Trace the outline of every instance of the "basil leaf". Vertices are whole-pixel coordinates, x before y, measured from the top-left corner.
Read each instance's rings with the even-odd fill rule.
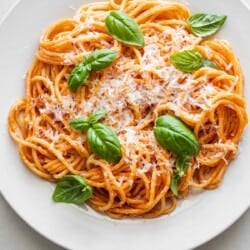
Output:
[[[227,18],[225,15],[221,16],[210,14],[203,13],[199,13],[190,17],[187,21],[188,25],[189,25],[191,30],[193,34],[200,37],[204,37],[212,35],[218,32],[221,28],[225,22]]]
[[[69,77],[68,82],[69,87],[72,92],[75,92],[81,85],[85,83],[89,76],[89,72],[87,68],[83,65],[85,64],[80,63],[73,69]]]
[[[178,196],[178,186],[180,178],[178,175],[174,175],[171,179],[170,188],[171,190],[175,196]]]
[[[181,179],[184,175],[185,177],[186,172],[188,168],[191,157],[188,155],[181,155],[183,156],[179,156],[176,162],[175,171],[175,172]]]
[[[97,50],[91,53],[83,59],[84,65],[91,71],[98,71],[103,69],[111,65],[115,60],[117,56],[117,52],[113,50],[109,49],[99,49],[101,50]]]
[[[115,163],[119,162],[122,156],[121,146],[119,140],[117,136],[113,131],[113,130],[103,124],[99,123],[97,123],[92,126],[88,131],[88,139],[90,146],[92,152],[99,157],[106,160],[111,163]]]
[[[191,73],[197,70],[202,67],[209,67],[217,69],[216,65],[211,61],[209,59],[203,58],[199,52],[195,50],[184,50],[184,51],[173,53],[170,58],[172,60],[171,61],[175,67],[183,72],[187,73]]]
[[[81,204],[88,200],[92,196],[93,190],[92,188],[83,177],[76,175],[65,175],[57,184],[53,194],[52,197],[55,202],[72,203],[77,204]]]
[[[194,50],[184,50],[184,51],[173,53],[170,58],[171,60],[171,61],[175,67],[183,72],[187,73],[191,73],[199,69],[202,65],[202,58],[199,52]]]
[[[92,115],[89,119],[89,124],[91,125],[95,124],[108,113],[108,112],[104,110],[99,110],[101,111],[97,111],[93,114]]]
[[[116,58],[117,54],[118,53],[113,50],[107,49],[100,49],[102,50],[97,50],[91,53],[87,56],[83,58],[82,62],[75,67],[72,71],[69,77],[68,82],[69,87],[72,92],[74,92],[88,79],[90,71],[96,71],[101,70],[109,66],[113,63]]]
[[[121,11],[115,10],[117,11],[111,11],[109,15],[107,17],[105,21],[105,23],[108,33],[116,39],[126,44],[140,46],[144,46],[144,36],[138,24],[130,17],[125,13]]]
[[[89,119],[88,119],[84,117],[79,117],[81,118],[78,118],[74,120],[73,119],[70,123],[70,128],[77,130],[81,130],[80,131],[84,130],[88,130],[88,129],[90,126]]]
[[[188,126],[185,125],[181,120],[176,117],[172,115],[165,115],[158,118],[156,122],[156,125],[154,129],[154,134],[156,139],[160,145],[178,155],[178,160],[177,158],[174,174],[171,179],[170,188],[174,195],[178,196],[178,186],[179,182],[183,176],[185,176],[186,172],[188,168],[191,156],[196,156],[199,152],[199,143],[195,136]]]
[[[178,157],[177,162],[176,160],[176,165],[173,177],[171,178],[171,182],[170,187],[173,194],[177,196],[178,194],[178,186],[179,182],[183,176],[185,176],[187,170],[189,165],[190,160],[190,156],[185,155],[183,156]]]
[[[154,134],[156,139],[161,146],[167,149],[180,156],[185,155],[193,156],[199,154],[199,143],[192,131],[180,120],[176,117],[172,115],[165,115],[158,118],[156,122],[156,125],[154,129]]]
[[[208,67],[212,68],[217,69],[217,67],[214,62],[208,59],[204,59],[203,57],[202,62],[202,67]]]

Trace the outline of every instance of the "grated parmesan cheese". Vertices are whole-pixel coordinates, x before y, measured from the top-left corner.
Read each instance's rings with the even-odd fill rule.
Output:
[[[149,33],[145,35],[145,41],[146,45],[142,48],[142,57],[137,59],[131,58],[130,54],[123,53],[117,60],[115,64],[100,72],[95,73],[94,77],[90,77],[88,83],[85,87],[85,95],[83,101],[77,107],[74,99],[70,96],[62,96],[62,104],[58,104],[56,97],[52,104],[45,102],[45,106],[39,108],[41,113],[52,114],[55,121],[62,121],[66,114],[69,120],[83,115],[89,116],[96,111],[101,110],[107,110],[108,114],[104,118],[104,123],[112,128],[117,133],[125,151],[125,162],[131,164],[135,154],[136,147],[142,147],[149,153],[151,158],[146,160],[143,156],[137,162],[138,167],[144,174],[158,166],[164,166],[170,170],[174,164],[176,159],[173,157],[167,162],[162,162],[157,157],[157,153],[161,150],[157,145],[152,131],[143,134],[136,130],[136,126],[142,121],[148,117],[154,117],[154,110],[160,105],[167,105],[168,109],[176,115],[180,117],[183,112],[192,119],[198,120],[200,116],[199,109],[206,110],[211,106],[214,97],[217,93],[216,87],[208,79],[202,78],[198,80],[193,79],[192,74],[185,74],[174,67],[170,62],[170,55],[176,51],[192,48],[200,42],[200,38],[195,37],[182,27],[173,28],[168,26],[163,31],[153,35]],[[77,38],[73,38],[72,42],[78,54],[86,55],[88,53],[84,47],[84,38],[99,37],[100,33],[90,29],[95,19],[87,18],[80,12],[75,15],[75,20],[80,20],[81,24],[78,28],[83,32]],[[76,52],[69,52],[64,55],[64,63],[69,64],[75,64]],[[113,43],[103,40],[98,43],[105,48],[111,48]],[[49,137],[56,141],[59,137],[51,132],[47,131]],[[86,135],[76,139],[81,143],[86,142]],[[211,48],[205,47],[207,58],[211,52]],[[124,181],[122,177],[118,181],[121,185]],[[228,69],[233,66],[228,65]],[[139,114],[139,118],[134,114]]]

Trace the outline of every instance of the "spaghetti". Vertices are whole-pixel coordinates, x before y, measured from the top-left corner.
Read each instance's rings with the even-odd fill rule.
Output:
[[[244,79],[239,62],[233,53],[229,43],[223,40],[215,39],[204,41],[191,33],[186,22],[191,13],[185,5],[178,3],[153,0],[148,1],[140,0],[111,0],[107,2],[93,3],[82,6],[72,18],[61,20],[49,27],[42,35],[35,59],[27,74],[25,96],[14,105],[9,114],[9,132],[17,144],[20,155],[26,166],[37,175],[49,181],[57,181],[67,174],[76,174],[85,177],[94,189],[94,193],[88,204],[93,208],[115,218],[126,216],[154,217],[172,212],[176,207],[177,199],[170,190],[170,182],[177,156],[164,149],[156,142],[153,132],[154,121],[162,114],[175,114],[193,130],[199,141],[201,149],[199,155],[193,158],[187,173],[178,186],[179,198],[184,198],[192,188],[214,189],[219,185],[228,166],[237,153],[239,140],[247,123],[246,104],[243,96],[244,86]],[[101,109],[109,111],[102,122],[114,129],[122,145],[123,157],[119,163],[111,164],[97,157],[91,153],[85,134],[70,129],[69,122],[79,116],[89,117],[93,112]],[[80,62],[84,56],[100,48],[111,48],[118,52],[118,58],[113,65],[102,71],[91,73],[86,85],[80,87],[76,93],[71,93],[68,87],[68,77],[74,66]],[[144,34],[145,47],[126,46],[112,38],[106,31],[104,21],[109,12],[118,9],[124,11],[139,24]],[[185,74],[174,67],[170,60],[171,54],[186,49],[195,49],[203,56],[214,62],[218,69],[204,67],[191,74]]]

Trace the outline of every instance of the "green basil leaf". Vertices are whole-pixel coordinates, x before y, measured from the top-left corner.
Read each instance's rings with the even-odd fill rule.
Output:
[[[108,67],[109,66],[114,62],[117,56],[117,52],[113,50],[109,49],[99,49],[101,50],[97,50],[91,53],[83,59],[84,65],[91,71],[98,71]]]
[[[178,196],[178,186],[180,179],[181,178],[177,175],[174,175],[171,179],[170,188],[174,195],[177,196]]]
[[[202,65],[202,58],[199,52],[195,50],[184,50],[184,51],[173,53],[170,58],[171,60],[171,61],[175,67],[183,72],[187,73],[191,73],[199,69]]]
[[[179,156],[176,162],[175,171],[175,172],[181,179],[184,175],[185,176],[187,170],[189,166],[190,160],[191,157],[188,155],[181,155],[183,156]]]
[[[184,124],[181,120],[176,117],[172,115],[165,115],[158,118],[156,122],[156,125],[154,129],[154,134],[156,139],[161,146],[171,151],[179,156],[186,155],[193,156],[199,154],[199,143],[197,139],[189,127]]]
[[[108,113],[108,112],[104,110],[99,110],[101,111],[97,111],[93,114],[92,115],[89,119],[89,124],[91,125],[95,124]]]
[[[218,32],[221,28],[225,22],[227,18],[225,15],[221,16],[210,14],[203,13],[199,13],[190,17],[187,21],[187,22],[190,27],[193,34],[200,37],[204,37],[212,35]]]
[[[217,69],[217,67],[214,62],[208,59],[204,59],[203,57],[202,62],[202,67],[208,67],[212,68]]]
[[[138,24],[129,16],[125,13],[121,11],[115,10],[117,11],[111,11],[109,15],[107,17],[105,21],[105,23],[107,30],[111,36],[112,36],[119,41],[120,41],[126,44],[140,46],[144,46],[144,36]]]
[[[176,162],[176,164],[174,174],[172,178],[171,179],[171,183],[170,187],[173,194],[177,196],[178,194],[178,187],[179,181],[180,181],[182,177],[184,177],[186,173],[189,166],[190,158],[190,156],[186,155],[182,155],[184,156],[179,156]]]
[[[194,50],[184,50],[184,51],[173,53],[170,58],[175,67],[183,72],[187,73],[191,73],[198,69],[202,67],[209,67],[217,69],[217,66],[211,60],[204,58],[203,59],[201,55],[198,51]]]
[[[88,130],[88,129],[90,126],[89,119],[88,119],[84,117],[80,117],[76,119],[75,119],[70,122],[70,128],[77,130],[83,131],[84,130]]]
[[[92,152],[97,156],[111,163],[115,163],[119,162],[122,156],[121,146],[118,138],[111,128],[108,127],[103,124],[99,123],[97,123],[92,126],[88,131],[88,139],[90,146]]]
[[[88,200],[92,196],[93,190],[92,188],[83,177],[76,175],[65,175],[57,184],[53,194],[52,197],[55,202],[72,203],[77,204],[81,204]]]
[[[87,68],[81,63],[80,63],[73,69],[69,77],[68,82],[69,87],[72,92],[75,92],[81,85],[85,83],[89,76],[89,72]]]
[[[95,51],[91,53],[87,56],[83,58],[83,61],[74,68],[71,73],[68,81],[69,87],[72,92],[74,92],[88,79],[90,71],[96,71],[101,70],[111,65],[114,61],[116,59],[117,53],[116,51],[108,49],[101,49]]]

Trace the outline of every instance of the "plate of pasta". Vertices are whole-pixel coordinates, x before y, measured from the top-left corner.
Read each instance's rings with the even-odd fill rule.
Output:
[[[144,0],[68,1],[25,1],[21,0],[0,26],[0,68],[5,69],[2,73],[1,110],[1,161],[0,190],[13,209],[32,227],[47,238],[68,249],[81,249],[84,245],[89,249],[127,249],[166,249],[189,249],[204,243],[230,226],[250,205],[250,192],[248,183],[250,176],[248,147],[249,143],[248,119],[250,67],[248,28],[250,21],[249,9],[242,2],[212,1],[204,3],[193,0],[182,1]]]

